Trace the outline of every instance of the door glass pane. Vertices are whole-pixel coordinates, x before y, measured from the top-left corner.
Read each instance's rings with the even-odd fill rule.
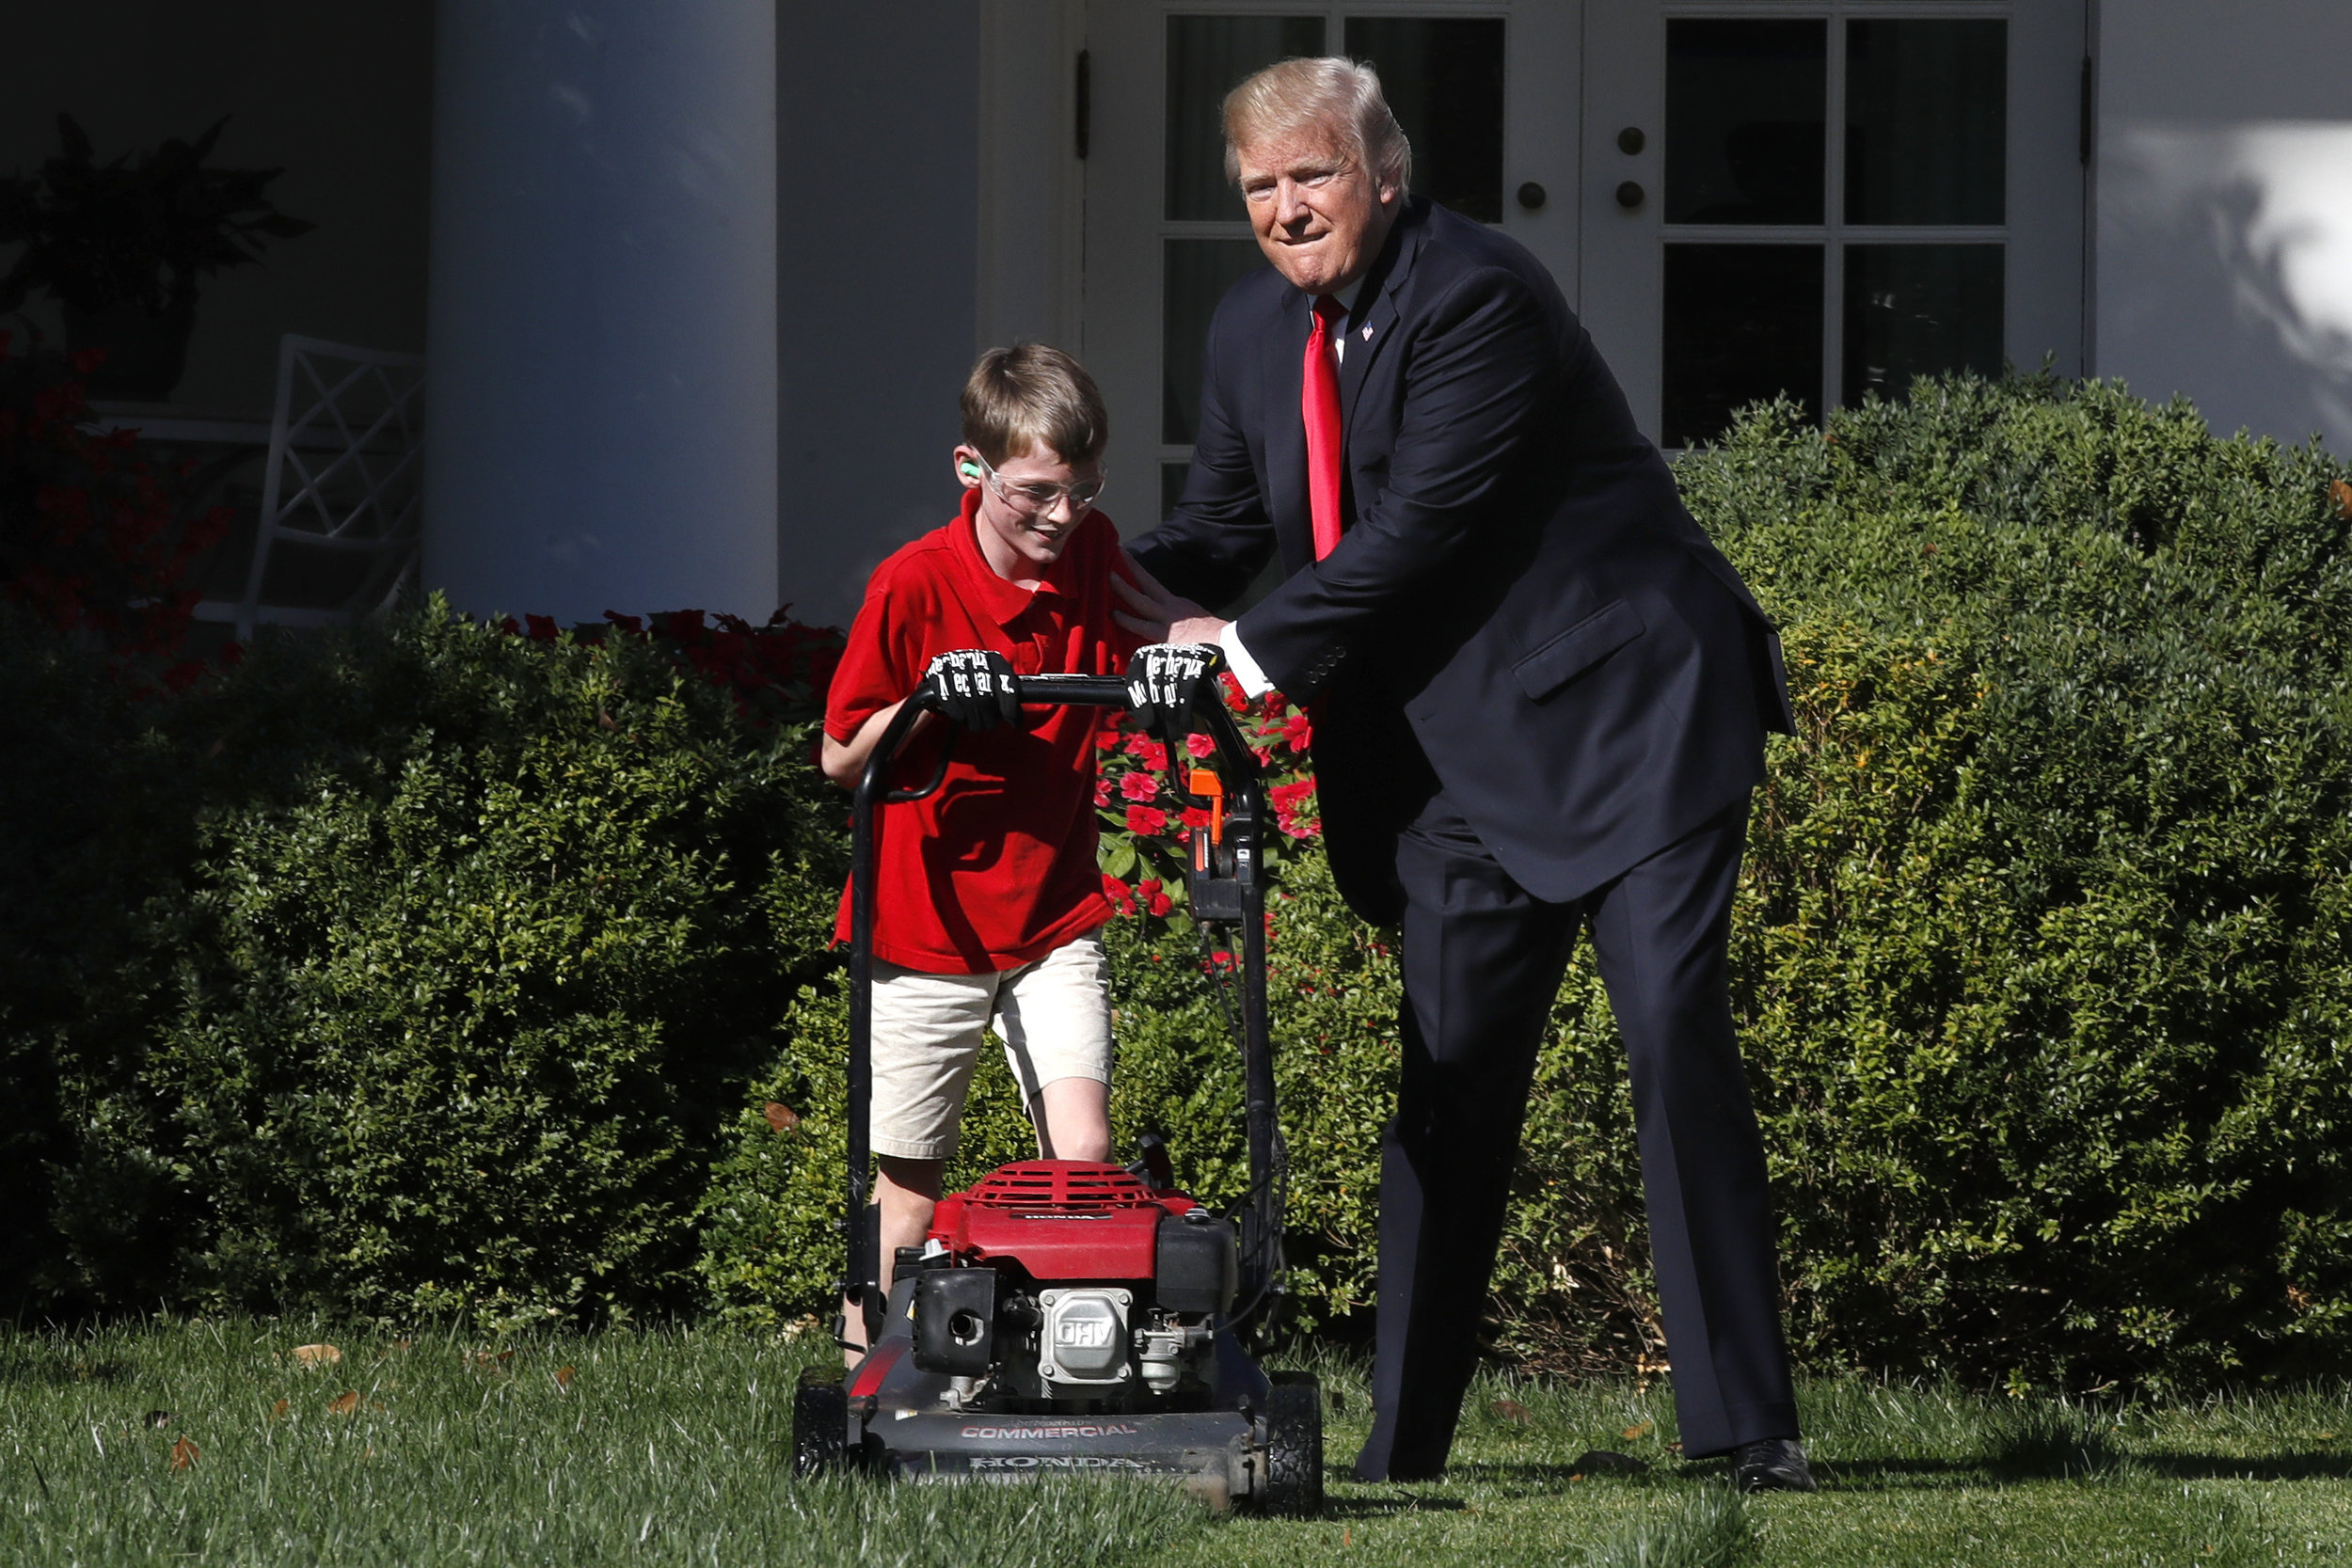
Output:
[[[1820,20],[1675,19],[1668,23],[1664,219],[1671,223],[1815,224],[1824,221],[1826,23]]]
[[[1867,390],[1891,399],[1905,395],[1915,375],[1962,368],[1997,376],[2003,366],[2004,249],[1998,245],[1848,245],[1845,256],[1843,399],[1858,404]]]
[[[1169,16],[1167,24],[1166,216],[1170,220],[1244,218],[1240,198],[1223,171],[1224,144],[1219,116],[1223,96],[1254,71],[1285,57],[1324,54],[1325,23],[1321,16]]]
[[[1442,19],[1399,17],[1349,17],[1344,24],[1345,53],[1377,68],[1386,99],[1412,145],[1412,188],[1460,214],[1486,223],[1502,220],[1504,21],[1501,18]]]
[[[2007,23],[2001,20],[1852,20],[1848,23],[1846,222],[1860,224],[1998,224],[2004,221]]]
[[[1818,245],[1665,245],[1661,444],[1677,448],[1716,438],[1727,429],[1733,409],[1786,391],[1818,418],[1822,376],[1823,247]]]
[[[1265,263],[1254,238],[1234,239],[1170,239],[1164,241],[1163,377],[1162,441],[1186,445],[1196,438],[1206,333],[1215,308],[1228,288],[1239,277]]]

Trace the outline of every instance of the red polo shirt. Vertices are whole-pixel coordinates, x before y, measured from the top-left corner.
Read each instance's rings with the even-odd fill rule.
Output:
[[[1022,725],[959,735],[942,789],[922,800],[877,807],[875,826],[876,958],[930,974],[978,973],[1027,964],[1109,918],[1098,868],[1093,735],[1104,715],[1094,708],[1024,708]],[[899,549],[875,570],[830,689],[825,732],[846,744],[871,715],[912,692],[935,654],[982,647],[1004,655],[1018,673],[1121,674],[1138,641],[1113,621],[1113,573],[1120,560],[1117,530],[1100,512],[1087,517],[1034,592],[998,576],[980,553],[974,519],[980,490],[973,488],[958,519]],[[889,777],[893,787],[920,787],[936,765],[940,736],[919,736],[901,755]],[[838,915],[837,941],[850,937],[847,890]]]

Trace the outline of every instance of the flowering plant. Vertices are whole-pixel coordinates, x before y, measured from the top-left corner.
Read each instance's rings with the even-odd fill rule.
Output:
[[[575,641],[599,641],[615,635],[649,638],[683,669],[712,685],[728,688],[739,714],[759,727],[809,721],[822,715],[826,689],[844,646],[844,635],[836,628],[815,626],[791,619],[785,605],[758,627],[733,614],[709,615],[701,610],[663,611],[642,617],[608,610],[603,621],[574,626],[569,632]],[[551,617],[533,614],[501,623],[506,632],[550,645],[564,634]]]
[[[1171,790],[1168,747],[1128,722],[1123,713],[1108,712],[1095,736],[1098,773],[1095,797],[1102,826],[1099,858],[1105,895],[1120,915],[1139,918],[1181,935],[1191,929],[1191,918],[1184,909],[1193,830],[1207,827],[1210,814]],[[1267,868],[1280,863],[1283,841],[1306,841],[1321,835],[1309,759],[1312,721],[1276,691],[1252,702],[1229,673],[1219,676],[1224,702],[1267,772],[1268,801],[1278,832],[1263,847]],[[1180,768],[1215,755],[1206,735],[1187,736],[1188,759],[1178,759]]]
[[[231,515],[224,506],[183,517],[184,487],[193,461],[165,469],[136,455],[134,431],[91,434],[84,380],[103,357],[103,351],[10,353],[10,334],[0,330],[0,597],[21,602],[59,631],[94,638],[119,660],[167,661],[181,649],[198,592],[184,584],[194,560],[222,538]],[[174,688],[193,682],[203,666],[184,660],[165,665],[161,678]]]

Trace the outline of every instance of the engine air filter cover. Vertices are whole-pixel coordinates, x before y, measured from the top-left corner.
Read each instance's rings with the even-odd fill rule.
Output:
[[[1074,1289],[1043,1291],[1038,1298],[1043,1310],[1040,1375],[1057,1384],[1118,1384],[1130,1377],[1127,1310],[1132,1304],[1132,1293],[1122,1289]]]

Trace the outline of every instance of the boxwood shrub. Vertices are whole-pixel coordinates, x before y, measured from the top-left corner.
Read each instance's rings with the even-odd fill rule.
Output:
[[[2185,405],[2150,407],[2115,386],[1955,378],[1808,424],[1791,407],[1761,408],[1678,470],[1689,499],[1785,626],[1800,733],[1773,740],[1734,920],[1734,986],[1781,1215],[1788,1318],[1806,1361],[2016,1382],[2186,1386],[2352,1367],[2352,1059],[2346,1058],[2352,475],[2319,450],[2215,436]],[[70,853],[5,843],[0,1064],[38,1088],[6,1109],[12,1148],[45,1149],[24,1200],[49,1215],[49,1301],[309,1306],[391,1318],[453,1308],[494,1319],[714,1309],[751,1323],[805,1321],[837,1278],[844,1003],[825,936],[838,881],[844,801],[806,767],[808,683],[784,693],[718,645],[504,633],[430,613],[371,637],[272,649],[204,689],[155,705],[19,699],[5,721],[84,788],[9,784],[6,802],[69,827]],[[1360,1331],[1371,1298],[1378,1131],[1394,1076],[1397,970],[1389,937],[1345,915],[1317,853],[1306,720],[1280,708],[1251,720],[1281,778],[1285,846],[1272,944],[1295,1265],[1285,1322],[1304,1332]],[[1619,1046],[1596,978],[1577,965],[1542,1055],[1487,1341],[1527,1364],[1567,1370],[1661,1364]],[[1148,742],[1106,735],[1104,871],[1117,879],[1118,1125],[1168,1130],[1187,1181],[1224,1199],[1241,1189],[1238,1082],[1214,961],[1167,874],[1182,815],[1146,784]],[[984,1071],[966,1125],[965,1173],[1028,1147],[1002,1072]],[[12,686],[80,678],[12,653]]]
[[[2214,436],[2187,406],[2149,407],[2115,386],[1961,379],[1924,383],[1908,402],[1839,412],[1820,430],[1786,406],[1755,410],[1721,447],[1682,460],[1685,493],[1784,625],[1801,729],[1772,742],[1734,922],[1735,992],[1780,1212],[1790,1327],[1807,1362],[2083,1386],[2175,1385],[2345,1369],[2352,1297],[2352,1051],[2349,1047],[2352,577],[2345,470],[2318,450]],[[1619,1046],[1597,976],[1581,961],[1562,992],[1531,1110],[1489,1340],[1526,1362],[1561,1368],[1662,1366]],[[1393,1074],[1397,970],[1384,936],[1348,920],[1311,853],[1285,872],[1273,958],[1292,1186],[1295,1324],[1359,1326],[1370,1297],[1376,1204],[1375,1141]],[[757,1318],[816,1299],[838,1267],[825,1214],[838,1161],[840,999],[818,987],[798,1004],[796,1041],[755,1089],[710,1198],[705,1272],[726,1309]],[[1120,922],[1122,1124],[1169,1127],[1187,1178],[1228,1197],[1240,1187],[1233,1058],[1180,911]],[[974,1167],[1022,1151],[1010,1107],[993,1102],[965,1158]],[[787,1132],[758,1114],[770,1101],[793,1108]]]

